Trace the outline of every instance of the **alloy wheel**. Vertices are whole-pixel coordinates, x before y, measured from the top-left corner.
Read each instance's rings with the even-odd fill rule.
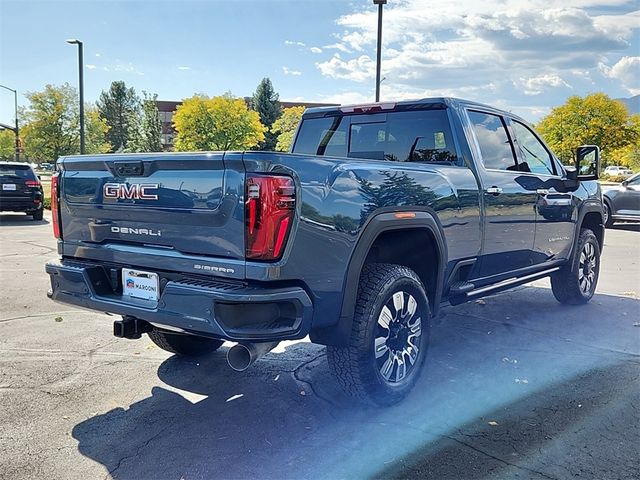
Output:
[[[595,282],[597,263],[595,249],[592,243],[588,242],[584,244],[584,245],[580,255],[580,261],[578,271],[578,278],[581,291],[587,296],[590,292]]]
[[[420,352],[420,338],[422,334],[422,325],[421,312],[417,302],[412,295],[404,291],[396,291],[384,305],[379,315],[375,335],[375,356],[376,364],[381,376],[387,383],[394,384],[402,381],[412,373]]]

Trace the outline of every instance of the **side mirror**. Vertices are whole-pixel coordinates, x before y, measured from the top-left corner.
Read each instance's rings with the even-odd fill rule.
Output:
[[[600,154],[599,147],[594,145],[579,146],[576,151],[576,161],[575,165],[578,176],[578,180],[586,181],[587,180],[596,180],[599,178],[600,162]]]

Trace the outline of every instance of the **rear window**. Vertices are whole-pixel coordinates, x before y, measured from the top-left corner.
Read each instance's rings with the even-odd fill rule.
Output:
[[[406,162],[422,162],[457,163],[458,159],[446,109],[420,111],[381,113],[366,115],[348,115],[329,117],[304,119],[294,145],[293,152],[301,154],[373,159]]]
[[[35,175],[32,170],[28,165],[23,166],[21,165],[0,165],[0,177],[7,178],[22,179],[26,180],[30,179],[33,180],[35,179]]]

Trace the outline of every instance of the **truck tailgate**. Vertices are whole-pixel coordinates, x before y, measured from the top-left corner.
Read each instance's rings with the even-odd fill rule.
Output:
[[[237,277],[244,275],[244,256],[245,252],[243,199],[245,171],[240,154],[208,153],[173,154],[169,155],[157,154],[67,157],[62,160],[60,211],[65,255],[107,261],[130,263],[132,258],[139,259],[139,266],[161,267],[165,269],[201,273]],[[158,259],[164,257],[183,261],[159,263]]]

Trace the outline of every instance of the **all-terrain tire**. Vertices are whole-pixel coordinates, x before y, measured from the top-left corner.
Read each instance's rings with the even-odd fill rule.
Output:
[[[224,342],[220,340],[171,332],[155,328],[148,333],[149,338],[160,348],[171,353],[183,356],[201,356],[212,352],[218,349]]]
[[[571,261],[559,271],[551,276],[551,285],[554,296],[560,303],[572,305],[586,304],[592,298],[595,292],[599,275],[600,263],[600,246],[594,233],[589,229],[583,228],[581,232],[574,252]]]
[[[424,286],[415,272],[404,266],[389,264],[369,264],[364,267],[360,278],[352,328],[347,345],[343,347],[327,346],[327,356],[330,369],[346,393],[365,403],[382,406],[395,404],[404,398],[414,386],[422,370],[427,352],[431,312]],[[404,334],[414,338],[405,342],[406,348],[401,346],[403,340],[398,340],[400,333],[393,340],[401,343],[385,345],[390,341],[393,324],[399,324],[406,320],[409,326]],[[388,336],[384,346],[378,343],[384,340],[383,308],[395,312],[393,321],[386,321]],[[401,355],[405,369],[403,378],[397,379],[402,365],[395,363]],[[401,291],[402,305],[399,309],[394,302]],[[384,367],[391,361],[391,372]],[[380,353],[380,349],[385,349],[386,358]],[[417,354],[412,363],[409,357]],[[387,372],[392,379],[385,378]],[[391,356],[394,351],[398,356]],[[412,306],[414,313],[410,314]]]

